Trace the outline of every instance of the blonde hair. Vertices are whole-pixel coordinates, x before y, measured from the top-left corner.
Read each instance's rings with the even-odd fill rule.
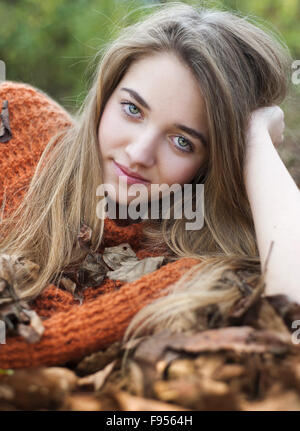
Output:
[[[120,31],[119,36],[108,44],[100,53],[99,65],[95,71],[90,89],[72,127],[57,140],[56,136],[49,142],[40,160],[24,200],[12,218],[4,220],[3,227],[14,226],[1,241],[1,251],[30,259],[40,266],[39,276],[35,282],[22,287],[19,293],[21,297],[35,297],[52,281],[56,280],[65,266],[81,259],[85,252],[74,247],[82,220],[92,228],[91,249],[96,251],[101,244],[104,222],[96,216],[96,189],[102,182],[101,154],[98,147],[97,130],[105,104],[132,63],[146,56],[161,52],[172,53],[187,64],[199,83],[206,105],[209,133],[209,155],[207,164],[200,169],[192,184],[205,183],[205,226],[199,231],[185,230],[186,219],[148,221],[145,225],[145,236],[156,245],[166,244],[176,257],[196,257],[200,262],[173,286],[170,286],[168,295],[143,308],[133,319],[127,329],[124,341],[142,320],[149,330],[170,326],[179,330],[195,324],[192,312],[209,304],[220,303],[225,309],[240,297],[238,284],[220,290],[222,278],[227,271],[236,271],[239,267],[260,277],[260,265],[253,221],[243,179],[243,165],[245,154],[245,130],[251,111],[260,107],[281,103],[287,95],[291,58],[287,47],[276,34],[251,23],[251,19],[232,12],[175,2],[155,6],[155,11]]]

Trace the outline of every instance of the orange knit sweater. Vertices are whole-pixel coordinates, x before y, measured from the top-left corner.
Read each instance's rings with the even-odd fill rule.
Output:
[[[115,281],[105,278],[100,286],[87,288],[83,293],[84,299],[81,306],[72,294],[51,284],[29,305],[40,315],[46,317],[43,323],[45,330],[39,342],[31,344],[19,336],[7,337],[6,344],[0,344],[0,368],[19,368],[62,364],[67,362],[80,360],[83,356],[107,347],[112,343],[121,339],[129,323],[135,314],[147,304],[162,295],[162,290],[175,281],[187,270],[199,261],[189,258],[182,258],[174,262],[169,263],[131,283]],[[66,111],[46,94],[27,84],[5,81],[0,86],[0,113],[3,101],[8,100],[9,122],[12,135],[7,142],[0,142],[0,206],[5,209],[4,215],[10,214],[20,203],[32,177],[37,163],[49,139],[56,131],[72,125],[72,119]],[[143,232],[142,234],[143,222],[121,227],[107,217],[105,221],[104,238],[101,249],[128,241],[139,259],[157,255],[142,248]]]

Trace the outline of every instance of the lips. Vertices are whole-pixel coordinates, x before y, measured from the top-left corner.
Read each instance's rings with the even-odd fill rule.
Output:
[[[135,179],[140,180],[144,182],[150,183],[149,182],[146,178],[145,178],[138,174],[134,172],[122,165],[114,161],[115,165],[128,176]]]

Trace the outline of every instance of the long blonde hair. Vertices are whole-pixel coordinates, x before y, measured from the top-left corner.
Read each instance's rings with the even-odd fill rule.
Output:
[[[260,276],[260,265],[253,221],[243,179],[243,166],[245,155],[245,130],[251,111],[260,107],[281,103],[287,95],[291,59],[288,49],[278,35],[251,23],[251,19],[232,12],[175,2],[155,6],[155,10],[137,22],[121,30],[119,35],[100,51],[99,65],[95,70],[90,89],[82,106],[76,115],[74,125],[61,135],[57,142],[57,135],[48,144],[38,164],[25,198],[13,216],[4,220],[1,226],[6,233],[1,242],[1,252],[27,258],[40,265],[38,279],[21,287],[19,295],[24,298],[35,298],[50,282],[57,280],[63,268],[82,258],[85,252],[75,246],[82,220],[92,228],[91,248],[96,252],[102,241],[104,221],[96,216],[96,189],[102,182],[102,165],[97,136],[97,130],[106,102],[130,66],[141,58],[159,52],[174,53],[189,66],[198,82],[205,100],[209,131],[209,155],[207,163],[193,180],[193,185],[205,182],[205,226],[199,231],[185,229],[186,218],[145,222],[145,235],[153,244],[166,243],[176,257],[195,257],[200,261],[189,274],[189,281],[185,276],[169,289],[169,294],[142,309],[133,319],[126,332],[124,340],[142,320],[148,329],[169,326],[183,329],[191,325],[191,311],[216,302],[229,306],[239,297],[238,288],[233,286],[225,292],[218,288],[225,271],[243,268]]]

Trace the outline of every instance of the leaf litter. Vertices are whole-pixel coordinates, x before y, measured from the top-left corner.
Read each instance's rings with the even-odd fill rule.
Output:
[[[88,287],[92,287],[99,286],[106,277],[112,280],[118,280],[127,283],[134,281],[147,274],[156,270],[168,262],[168,258],[163,256],[153,257],[147,257],[143,259],[139,259],[129,243],[123,243],[116,246],[106,247],[102,253],[95,252],[90,249],[92,233],[92,229],[84,223],[82,223],[77,239],[79,247],[87,252],[84,260],[80,264],[64,269],[61,276],[60,286],[72,293],[75,299],[78,299],[81,305],[83,301],[83,291]]]
[[[232,271],[223,276],[223,286],[234,285],[239,287],[243,297],[225,312],[216,305],[203,307],[197,311],[198,322],[193,329],[181,333],[166,329],[128,341],[124,346],[119,340],[105,349],[94,353],[75,363],[66,363],[56,367],[44,367],[20,370],[0,370],[0,410],[125,410],[129,411],[144,410],[163,411],[182,410],[300,410],[300,343],[293,341],[292,321],[300,320],[300,305],[291,301],[284,295],[263,296],[264,283],[254,283],[252,274],[245,271]],[[94,265],[100,265],[100,271],[113,272],[117,271],[129,262],[136,263],[136,256],[127,243],[106,249],[100,259],[92,253]],[[1,308],[16,305],[13,299],[8,301],[13,295],[15,282],[5,263],[3,268],[9,276],[1,279],[0,288]],[[91,281],[98,276],[93,265],[89,266],[86,260],[84,267],[84,275],[79,276],[78,271],[73,273],[73,280],[77,279],[80,286],[84,286],[83,280]],[[18,316],[34,320],[23,303],[23,316],[18,308]],[[84,247],[90,239],[90,232],[86,229],[82,235]],[[70,283],[70,291],[75,291]]]

